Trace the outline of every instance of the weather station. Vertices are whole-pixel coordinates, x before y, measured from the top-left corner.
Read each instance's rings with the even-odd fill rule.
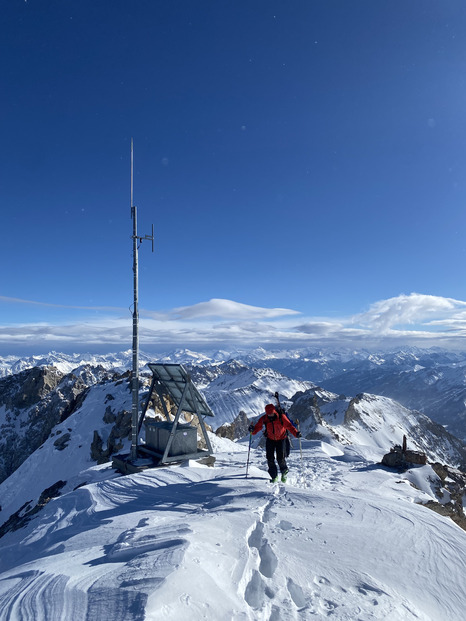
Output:
[[[151,386],[143,408],[140,413],[139,344],[138,253],[140,244],[145,240],[150,241],[154,252],[154,224],[150,235],[139,236],[137,229],[137,208],[134,204],[133,196],[134,176],[134,158],[133,139],[131,139],[131,168],[130,195],[132,227],[133,273],[132,346],[131,392],[132,396],[131,423],[131,450],[129,454],[121,454],[113,456],[113,467],[125,474],[139,472],[147,468],[161,466],[190,459],[202,460],[206,463],[212,463],[212,448],[203,417],[214,416],[212,411],[192,381],[189,372],[180,364],[171,364],[149,363],[152,376]],[[146,417],[150,403],[155,395],[158,400],[162,421],[150,417]],[[203,436],[205,448],[198,448],[198,432]],[[139,438],[145,421],[145,443],[140,443]],[[198,425],[191,425],[197,419]]]

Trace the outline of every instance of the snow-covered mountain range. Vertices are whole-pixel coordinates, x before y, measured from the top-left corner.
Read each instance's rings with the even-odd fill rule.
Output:
[[[358,619],[462,620],[466,602],[465,476],[456,467],[465,465],[465,445],[427,417],[388,398],[369,394],[335,394],[308,380],[290,378],[260,361],[260,352],[250,352],[240,360],[219,352],[215,358],[184,351],[163,360],[183,362],[214,411],[213,429],[232,422],[241,410],[254,420],[278,391],[292,418],[299,421],[304,440],[295,442],[289,461],[291,471],[287,487],[269,487],[261,438],[256,436],[249,452],[247,438],[233,442],[209,432],[216,459],[213,469],[187,462],[123,477],[112,468],[111,455],[129,450],[131,433],[131,395],[127,355],[97,358],[53,356],[53,365],[38,367],[23,361],[19,374],[6,366],[0,385],[0,621],[66,619],[198,619],[294,620],[332,617],[337,620]],[[406,435],[409,447],[426,453],[430,464],[400,472],[380,466],[381,457]],[[141,400],[146,396],[150,379],[142,367]],[[268,357],[270,363],[280,367],[282,358]]]
[[[54,463],[44,465],[51,475],[47,488],[57,483],[55,475],[60,463],[79,463],[77,456],[80,450],[89,462],[105,463],[116,453],[127,448],[131,432],[131,392],[128,371],[107,370],[100,366],[84,365],[65,375],[55,367],[33,367],[0,380],[0,481],[14,482],[23,463],[31,459],[41,464],[44,446],[51,443]],[[287,378],[279,372],[267,368],[254,369],[235,361],[207,366],[192,366],[192,377],[216,415],[207,421],[214,430],[232,423],[242,412],[250,420],[256,420],[263,411],[265,403],[274,401],[274,392],[278,392],[283,403],[288,405],[291,418],[299,421],[304,435],[309,438],[334,439],[344,444],[369,444],[387,452],[393,444],[400,444],[406,434],[412,448],[425,452],[430,460],[466,469],[466,449],[463,443],[425,416],[387,398],[366,394],[348,397],[326,391],[309,382],[301,382]],[[21,478],[13,485],[16,512],[26,500],[19,490]],[[141,403],[145,401],[150,381],[149,375],[141,375]],[[37,489],[37,498],[45,489]],[[143,427],[141,441],[145,441]],[[5,500],[2,505],[5,512]]]
[[[2,433],[0,440],[0,481],[12,474],[16,468],[48,438],[55,426],[65,420],[78,409],[92,387],[98,383],[127,379],[131,356],[131,351],[99,357],[53,354],[42,359],[32,358],[15,362],[8,368],[4,360],[5,375],[0,381],[0,429]],[[227,352],[216,352],[213,356],[187,351],[179,351],[159,358],[165,362],[180,361],[189,367],[192,378],[216,415],[211,423],[214,430],[233,421],[241,411],[250,419],[257,418],[263,411],[265,403],[274,401],[274,393],[278,392],[285,405],[298,393],[318,388],[313,382],[293,379],[276,370],[264,366],[265,360],[283,368],[283,358],[279,355],[257,350],[243,354],[244,360],[228,359]],[[461,444],[453,438],[446,440],[442,437],[447,435],[442,427],[435,430],[436,443],[450,445],[455,456],[448,460],[448,450],[444,451],[442,459],[448,463],[464,464]],[[119,424],[122,428],[114,431],[111,442],[117,433],[123,438],[128,431],[130,407],[119,409]],[[145,365],[149,357],[141,354],[141,400],[150,380]],[[338,369],[343,362],[342,354],[325,358],[325,366],[335,365]],[[349,403],[352,399],[335,395],[330,399],[339,411],[344,403]],[[103,460],[118,450],[119,442],[103,448]],[[292,361],[305,367],[309,361],[307,357],[295,353]],[[379,367],[385,362],[373,356],[364,360],[364,367],[378,363]],[[415,358],[412,353],[405,356],[411,365]],[[103,402],[100,407],[104,413],[110,406]],[[16,367],[25,369],[19,373],[11,374]],[[31,366],[38,362],[47,366]],[[95,441],[105,443],[106,438]],[[426,419],[421,427],[426,428]],[[409,364],[405,361],[403,369]],[[322,357],[319,364],[324,364]]]
[[[155,360],[185,364],[191,369],[196,379],[206,386],[222,372],[218,367],[227,364],[256,369],[272,369],[297,382],[309,382],[338,394],[354,395],[363,392],[385,396],[396,400],[409,409],[419,410],[443,426],[466,443],[466,353],[446,351],[434,348],[427,350],[412,348],[398,351],[375,353],[366,351],[342,350],[336,352],[317,350],[280,350],[272,351],[258,348],[254,350],[199,352],[179,350],[155,356],[141,352],[140,357],[141,370],[149,362]],[[20,359],[14,357],[0,358],[0,378],[39,365],[53,365],[63,373],[68,373],[84,365],[99,366],[121,372],[130,368],[132,361],[131,350],[119,353],[104,355],[61,354],[54,352],[46,356]]]

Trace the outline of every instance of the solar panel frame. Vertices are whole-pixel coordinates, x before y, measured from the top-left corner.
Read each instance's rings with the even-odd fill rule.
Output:
[[[200,416],[214,416],[212,411],[201,394],[192,382],[188,372],[181,364],[173,363],[149,363],[148,366],[160,388],[162,393],[168,395],[179,408],[184,392],[185,394],[182,405],[182,410]],[[185,391],[187,384],[189,384],[189,390]]]

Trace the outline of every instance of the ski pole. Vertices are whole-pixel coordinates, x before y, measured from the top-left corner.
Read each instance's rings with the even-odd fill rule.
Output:
[[[249,477],[248,476],[248,471],[250,454],[251,442],[252,438],[252,434],[250,431],[249,438],[249,442],[248,453],[246,470],[246,474],[245,478]]]
[[[301,436],[297,439],[299,439],[300,455],[301,461],[301,467],[303,470],[303,462],[302,447]],[[300,432],[300,428],[299,421],[297,418],[297,426],[298,432]]]

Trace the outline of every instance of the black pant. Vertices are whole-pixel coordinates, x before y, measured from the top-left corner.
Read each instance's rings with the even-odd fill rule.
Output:
[[[266,440],[266,456],[268,464],[268,470],[269,474],[272,479],[276,477],[278,473],[277,466],[275,462],[275,451],[277,460],[281,473],[283,473],[288,470],[285,458],[286,456],[286,451],[285,440],[272,440],[268,438]]]

